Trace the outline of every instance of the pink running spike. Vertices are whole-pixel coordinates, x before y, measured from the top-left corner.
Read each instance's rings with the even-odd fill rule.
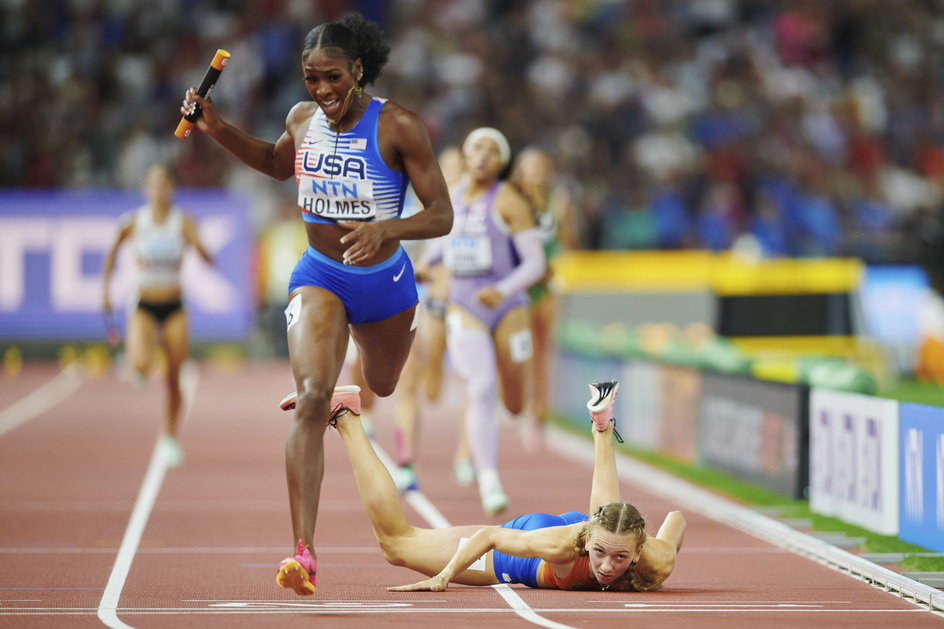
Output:
[[[309,549],[302,540],[298,540],[295,557],[288,557],[280,563],[276,580],[278,585],[284,588],[290,588],[300,595],[313,595],[316,590],[316,583],[317,561],[312,557]]]
[[[359,398],[360,387],[356,385],[343,385],[335,387],[331,402],[331,408],[334,409],[339,403],[356,415],[361,415],[360,396]],[[296,407],[297,395],[297,391],[293,391],[283,397],[279,404],[280,408],[285,411],[292,410]]]

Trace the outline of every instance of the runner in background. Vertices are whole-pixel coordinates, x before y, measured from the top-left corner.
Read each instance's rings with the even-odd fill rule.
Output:
[[[557,179],[554,161],[547,153],[535,148],[527,148],[520,153],[514,163],[509,179],[531,203],[537,225],[541,232],[548,264],[547,271],[540,281],[529,287],[530,317],[534,351],[530,411],[537,421],[538,431],[527,431],[536,425],[529,422],[522,425],[526,431],[523,437],[529,448],[540,448],[543,443],[543,430],[548,418],[548,386],[559,301],[553,287],[551,262],[565,250],[577,248],[579,241],[576,212],[571,191]]]
[[[485,127],[470,132],[461,146],[466,176],[451,192],[455,215],[455,226],[442,243],[442,259],[450,274],[449,305],[446,318],[447,344],[451,363],[463,382],[465,395],[465,436],[469,442],[483,510],[493,516],[508,507],[508,498],[501,485],[498,470],[498,450],[499,434],[497,409],[499,398],[515,420],[526,423],[532,351],[526,289],[544,275],[546,266],[540,233],[537,229],[528,202],[515,188],[501,179],[510,162],[511,152],[506,138],[496,129]]]
[[[154,165],[147,171],[145,189],[147,202],[124,219],[116,237],[106,256],[103,271],[103,310],[110,319],[113,315],[110,286],[117,255],[123,243],[131,241],[137,273],[133,301],[127,315],[125,343],[129,361],[137,382],[143,383],[154,366],[158,347],[163,351],[165,384],[167,392],[164,426],[160,446],[167,465],[175,468],[183,462],[184,455],[179,443],[179,420],[184,406],[179,374],[189,351],[189,324],[184,302],[180,271],[186,249],[192,246],[205,262],[212,265],[212,258],[201,241],[194,221],[173,202],[175,187],[173,171],[166,165]]]

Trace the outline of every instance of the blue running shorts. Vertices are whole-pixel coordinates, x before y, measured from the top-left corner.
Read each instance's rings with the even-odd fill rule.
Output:
[[[412,263],[401,246],[390,258],[372,266],[358,266],[346,265],[328,257],[309,246],[294,268],[289,281],[289,293],[301,286],[316,286],[332,292],[339,297],[344,305],[349,323],[354,325],[381,321],[416,305],[418,298]]]

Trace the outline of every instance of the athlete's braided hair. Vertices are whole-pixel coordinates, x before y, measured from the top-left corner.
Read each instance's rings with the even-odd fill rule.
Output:
[[[383,40],[383,33],[377,24],[364,18],[360,13],[353,12],[346,15],[340,20],[316,26],[306,35],[302,55],[304,61],[312,51],[318,49],[333,48],[340,49],[352,68],[353,61],[360,59],[363,67],[363,74],[357,82],[358,87],[362,88],[366,85],[371,84],[380,76],[383,67],[388,59],[390,48]]]
[[[574,552],[580,556],[587,556],[586,541],[592,527],[599,526],[612,533],[631,533],[635,535],[639,546],[643,544],[647,538],[644,519],[636,507],[628,503],[620,502],[611,502],[599,507],[580,531],[574,543]],[[630,591],[644,589],[644,585],[636,582],[633,572],[634,563],[626,572],[610,585],[607,589],[618,591]]]
[[[589,554],[586,548],[586,540],[591,527],[599,526],[612,533],[634,533],[640,545],[646,540],[645,521],[635,506],[624,502],[611,502],[599,507],[583,527],[575,540],[574,551],[581,556],[585,556]]]

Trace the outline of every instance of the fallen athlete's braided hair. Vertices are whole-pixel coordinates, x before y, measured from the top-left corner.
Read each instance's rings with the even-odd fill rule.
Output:
[[[601,506],[591,516],[578,535],[574,548],[578,555],[585,556],[589,554],[586,548],[586,540],[590,527],[599,526],[612,533],[635,533],[640,545],[646,540],[645,521],[635,506],[628,503],[620,502],[612,502]]]
[[[599,526],[612,533],[634,533],[640,546],[644,543],[647,537],[644,519],[636,507],[628,503],[620,502],[611,502],[599,507],[580,531],[575,542],[574,551],[581,556],[587,556],[586,541],[591,527]],[[654,588],[638,579],[633,569],[636,564],[632,564],[626,572],[606,589],[617,591],[644,591]]]

